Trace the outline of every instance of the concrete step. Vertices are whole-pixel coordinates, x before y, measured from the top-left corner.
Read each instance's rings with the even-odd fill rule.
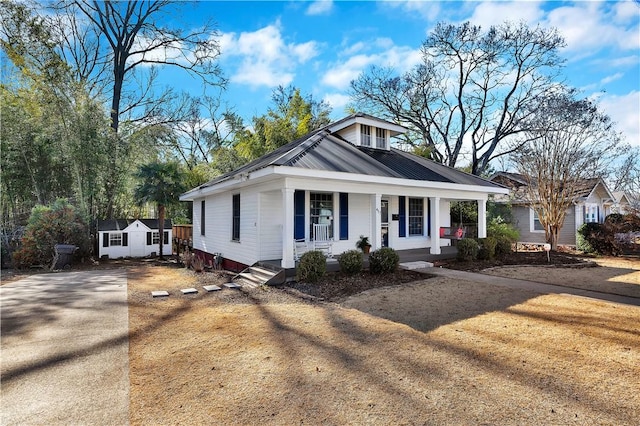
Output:
[[[274,277],[277,273],[278,272],[271,271],[261,267],[256,266],[252,266],[249,268],[249,272],[253,275],[254,275],[258,277],[264,281],[263,283],[265,283],[270,279]]]
[[[239,274],[238,273],[238,278],[235,280],[240,279],[242,279],[249,282],[253,283],[257,285],[262,285],[267,281],[263,280],[260,276],[255,275],[251,273],[244,272]]]

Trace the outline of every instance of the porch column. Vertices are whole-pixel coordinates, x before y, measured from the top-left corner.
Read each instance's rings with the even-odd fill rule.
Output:
[[[282,254],[281,267],[286,268],[295,268],[294,253],[294,189],[288,188],[282,189],[283,211],[284,216],[282,232]]]
[[[371,202],[371,215],[372,221],[371,242],[373,250],[376,250],[382,247],[381,228],[381,204],[382,194],[372,194],[370,198]]]
[[[441,254],[440,241],[440,228],[441,224],[440,211],[440,197],[429,197],[430,204],[431,220],[430,228],[431,242],[430,254],[436,255]]]
[[[478,238],[486,238],[487,234],[486,227],[486,200],[482,199],[483,200],[478,200]]]

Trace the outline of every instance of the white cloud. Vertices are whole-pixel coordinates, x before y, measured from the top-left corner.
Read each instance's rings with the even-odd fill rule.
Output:
[[[350,100],[350,96],[340,93],[329,93],[324,96],[323,100],[331,106],[334,111],[338,110],[342,111],[346,107]]]
[[[613,95],[605,94],[599,99],[599,104],[603,111],[609,115],[613,121],[617,123],[616,128],[624,134],[626,142],[634,146],[640,146],[640,91],[634,90],[625,95]]]
[[[607,84],[614,81],[618,80],[624,76],[624,74],[619,72],[612,75],[610,75],[606,77],[601,80],[601,84]]]
[[[410,15],[418,15],[422,18],[428,21],[436,21],[441,12],[441,7],[439,3],[435,1],[413,0],[398,1],[396,0],[385,0],[383,4],[395,9],[400,9],[404,12]]]
[[[511,1],[513,2],[503,1],[498,2],[490,1],[478,3],[472,15],[468,20],[474,25],[479,25],[484,29],[488,28],[493,25],[501,25],[507,20],[511,22],[516,23],[523,21],[531,26],[535,26],[541,19],[544,13],[539,2],[533,1]]]
[[[311,3],[311,5],[307,8],[306,13],[308,15],[318,15],[329,14],[333,7],[333,0],[319,0]]]
[[[624,50],[635,50],[640,49],[640,38],[638,34],[639,28],[637,22],[627,27],[615,21],[616,11],[607,10],[608,4],[596,2],[582,2],[567,6],[559,7],[550,11],[547,17],[547,24],[558,29],[567,42],[567,50],[571,52],[591,54],[602,48],[610,49],[614,47]]]
[[[368,54],[363,53],[349,57],[346,61],[335,64],[326,72],[322,79],[322,83],[327,86],[342,90],[348,88],[350,82],[358,77],[358,75],[371,65],[376,65],[384,67],[389,66],[393,67],[400,73],[405,72],[420,62],[421,56],[419,49],[412,49],[408,47],[389,45],[388,39],[378,39],[379,45],[388,47],[388,49],[380,52]],[[370,45],[376,47],[376,41]]]
[[[318,54],[318,44],[313,41],[298,44],[288,43],[283,39],[279,22],[253,32],[231,33],[225,33],[221,35],[220,42],[222,53],[222,59],[228,61],[240,57],[240,63],[235,71],[231,72],[231,81],[236,83],[249,85],[253,87],[264,86],[271,87],[290,84],[294,79],[297,66],[305,63]]]

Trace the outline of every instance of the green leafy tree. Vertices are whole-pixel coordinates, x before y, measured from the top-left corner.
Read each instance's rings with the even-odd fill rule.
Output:
[[[165,162],[167,163],[154,162],[139,167],[136,176],[140,181],[139,185],[135,189],[135,197],[140,204],[145,203],[155,203],[158,209],[159,231],[160,235],[159,242],[159,253],[161,260],[163,257],[163,243],[165,212],[166,206],[177,203],[179,195],[187,189],[185,185],[185,176],[177,162]]]
[[[284,87],[280,86],[274,92],[272,98],[274,106],[268,109],[267,114],[253,118],[253,132],[245,130],[238,133],[235,147],[241,157],[252,160],[261,156],[299,138],[304,135],[329,123],[331,110],[326,102],[314,100],[312,96],[303,97],[299,89],[292,87]]]

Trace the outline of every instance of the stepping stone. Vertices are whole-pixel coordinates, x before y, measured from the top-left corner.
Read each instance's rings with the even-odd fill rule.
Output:
[[[208,292],[217,291],[221,290],[221,287],[220,287],[216,285],[207,285],[202,287]]]
[[[189,288],[185,289],[181,289],[182,294],[193,294],[198,292],[196,288]]]
[[[231,282],[223,284],[224,287],[229,288],[241,288],[242,286],[238,284]]]
[[[152,297],[164,297],[169,296],[169,295],[168,291],[151,291]]]
[[[410,262],[400,263],[399,266],[402,269],[411,270],[427,268],[430,268],[434,266],[434,264],[430,262],[420,261],[413,261],[415,262]]]

